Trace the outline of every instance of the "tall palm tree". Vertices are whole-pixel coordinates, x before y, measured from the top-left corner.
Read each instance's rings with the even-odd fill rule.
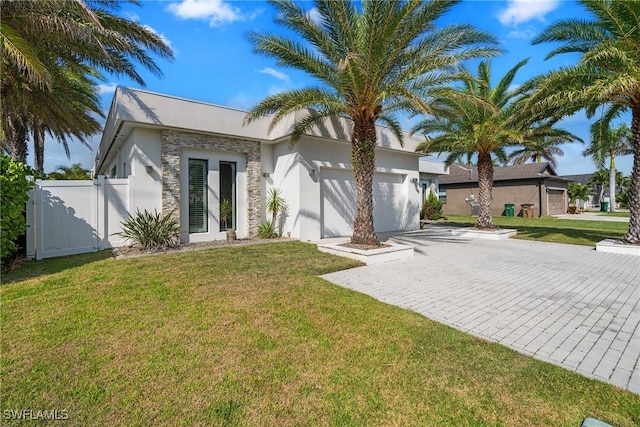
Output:
[[[593,116],[600,106],[605,106],[606,112],[602,118],[604,127],[608,127],[610,122],[624,112],[631,111],[631,144],[634,156],[629,202],[630,214],[629,228],[622,240],[630,244],[640,244],[640,30],[640,0],[615,1],[607,0],[579,0],[593,20],[577,19],[562,20],[551,25],[532,42],[536,44],[547,42],[561,42],[560,46],[551,51],[548,57],[564,53],[578,53],[582,56],[576,65],[559,69],[535,78],[523,86],[530,94],[526,109],[533,118],[550,117],[556,120],[580,110],[585,109],[589,117]]]
[[[509,89],[518,71],[528,61],[524,60],[517,64],[502,77],[494,88],[491,84],[490,63],[485,61],[479,64],[476,78],[466,81],[464,85],[458,89],[460,97],[440,100],[448,107],[437,117],[429,118],[417,124],[412,131],[425,134],[427,140],[418,146],[417,150],[424,153],[443,152],[448,153],[445,163],[450,164],[462,155],[470,153],[477,154],[478,185],[479,191],[477,202],[479,209],[476,227],[487,229],[495,228],[491,212],[493,179],[494,157],[503,162],[507,159],[505,148],[512,146],[519,145],[555,135],[567,135],[567,139],[574,139],[569,133],[542,124],[534,125],[521,120],[518,114],[518,92]]]
[[[602,169],[605,165],[605,160],[609,158],[609,186],[610,200],[609,209],[612,213],[615,209],[616,191],[616,175],[615,157],[618,156],[628,155],[633,153],[630,142],[630,130],[624,123],[615,128],[610,127],[605,125],[602,120],[597,120],[591,127],[591,143],[589,147],[582,152],[583,156],[591,156],[597,167]]]
[[[3,100],[0,112],[4,123],[0,131],[0,140],[4,148],[23,158],[26,154],[27,139],[21,126],[26,126],[33,137],[37,170],[42,170],[45,134],[49,134],[62,142],[68,155],[67,137],[74,137],[86,144],[86,137],[100,129],[95,116],[102,114],[97,99],[95,80],[103,77],[97,70],[108,73],[127,76],[143,86],[145,82],[136,70],[136,64],[140,64],[156,75],[161,75],[161,70],[150,55],[152,53],[166,59],[172,58],[172,51],[157,34],[139,24],[114,15],[124,3],[138,4],[137,0],[92,1],[88,0],[38,0],[22,1],[0,0],[0,44],[2,51],[3,78],[0,84],[0,95]]]
[[[271,1],[278,13],[276,22],[296,33],[296,38],[256,32],[249,34],[255,51],[277,60],[280,65],[302,70],[314,77],[318,85],[279,93],[268,97],[255,106],[246,117],[247,122],[272,114],[271,129],[290,113],[306,109],[307,115],[292,126],[292,142],[327,117],[342,117],[351,121],[351,163],[355,178],[357,207],[351,240],[353,244],[379,245],[373,226],[373,208],[372,187],[376,142],[376,123],[385,123],[402,144],[403,139],[399,124],[393,113],[401,111],[432,113],[439,108],[430,101],[447,90],[446,85],[459,78],[458,63],[467,59],[496,54],[494,37],[467,25],[453,25],[438,29],[434,21],[447,12],[458,1],[450,0],[425,2],[420,0],[394,1],[363,0],[357,3],[346,0],[315,0],[314,5],[319,20],[314,19],[299,5],[287,0]]]
[[[557,146],[577,139],[574,136],[565,131],[560,130],[557,135],[546,135],[529,141],[522,147],[511,152],[508,157],[509,162],[513,164],[523,164],[529,161],[536,163],[540,163],[544,161],[548,162],[553,168],[557,168],[557,163],[556,158],[564,155],[564,151]]]

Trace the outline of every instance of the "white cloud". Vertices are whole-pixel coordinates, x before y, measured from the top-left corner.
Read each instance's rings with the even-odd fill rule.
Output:
[[[532,27],[528,27],[528,28],[520,30],[514,30],[509,32],[507,36],[510,38],[518,38],[528,40],[532,39],[537,33],[535,29]]]
[[[499,13],[497,17],[503,25],[515,25],[529,21],[533,19],[544,21],[545,15],[558,7],[559,3],[559,0],[509,0],[509,4],[507,8]]]
[[[275,78],[288,83],[290,82],[290,77],[286,74],[271,68],[267,67],[257,71],[260,73],[266,74],[270,75]]]
[[[185,19],[200,19],[209,21],[209,25],[213,27],[224,24],[254,18],[255,14],[248,16],[243,15],[239,9],[233,6],[229,2],[222,0],[183,0],[177,3],[172,3],[167,6],[167,10],[179,17]]]
[[[140,18],[136,13],[132,12],[123,12],[122,15],[124,18],[134,22],[138,22]]]
[[[103,94],[114,93],[117,87],[117,84],[112,82],[112,83],[107,84],[103,84],[97,85],[98,91],[98,93],[102,95]]]
[[[317,8],[314,7],[307,12],[307,16],[311,19],[312,22],[319,26],[321,25],[321,19],[320,14],[317,9]]]

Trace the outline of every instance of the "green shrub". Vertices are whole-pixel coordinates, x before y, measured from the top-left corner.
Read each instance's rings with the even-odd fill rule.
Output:
[[[143,212],[136,211],[135,217],[128,213],[128,220],[121,222],[123,231],[114,234],[125,238],[132,241],[135,246],[139,246],[144,250],[161,250],[178,245],[181,231],[177,219],[173,217],[173,211],[165,215],[155,211],[151,213],[146,210]]]
[[[259,238],[273,238],[278,237],[278,234],[275,229],[271,222],[267,221],[261,223],[258,227],[257,233]]]
[[[423,203],[421,210],[420,216],[422,220],[437,220],[442,218],[442,210],[443,204],[435,193],[430,192],[427,198]]]
[[[31,174],[31,169],[21,162],[14,160],[4,153],[0,153],[0,256],[3,264],[10,255],[14,254],[18,250],[15,240],[26,232],[27,227],[25,215],[25,205],[29,199],[28,191],[33,188],[33,182],[28,180],[27,176]]]

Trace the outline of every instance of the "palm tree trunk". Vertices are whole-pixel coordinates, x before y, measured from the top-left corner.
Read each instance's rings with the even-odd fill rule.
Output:
[[[10,157],[16,160],[26,164],[26,162],[28,151],[27,141],[28,137],[28,127],[23,117],[9,115],[6,119],[5,130],[5,148]]]
[[[609,209],[610,213],[615,211],[616,189],[616,169],[612,166],[609,171],[609,188],[610,198]]]
[[[357,208],[353,228],[353,234],[351,238],[351,244],[368,245],[378,246],[379,242],[375,234],[373,224],[373,198],[372,189],[375,160],[376,132],[375,123],[372,119],[371,121],[358,122],[354,121],[354,128],[352,138],[352,147],[351,162],[354,173],[356,185],[356,192]]]
[[[40,121],[34,121],[33,126],[33,133],[34,155],[34,166],[37,171],[44,173],[44,143],[45,131],[44,127]]]
[[[623,236],[623,242],[631,244],[640,244],[640,104],[632,106],[631,142],[634,156],[629,196],[630,219],[628,232]]]
[[[478,176],[479,194],[478,199],[479,209],[476,227],[486,229],[493,229],[495,226],[492,221],[491,207],[492,203],[493,169],[493,165],[490,153],[479,153],[478,158],[478,164],[477,168],[478,172]]]

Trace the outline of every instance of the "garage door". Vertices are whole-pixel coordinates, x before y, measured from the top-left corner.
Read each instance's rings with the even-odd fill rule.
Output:
[[[555,190],[549,189],[547,194],[548,200],[548,207],[549,215],[555,215],[562,214],[566,213],[566,209],[565,194],[564,190]]]
[[[321,188],[322,208],[321,212],[322,236],[327,237],[350,236],[353,230],[353,222],[356,210],[356,195],[355,184],[351,171],[327,169],[321,169]],[[374,228],[377,232],[394,231],[403,229],[405,220],[402,209],[407,206],[404,182],[405,175],[397,174],[377,173],[374,175],[373,190],[374,216]]]

